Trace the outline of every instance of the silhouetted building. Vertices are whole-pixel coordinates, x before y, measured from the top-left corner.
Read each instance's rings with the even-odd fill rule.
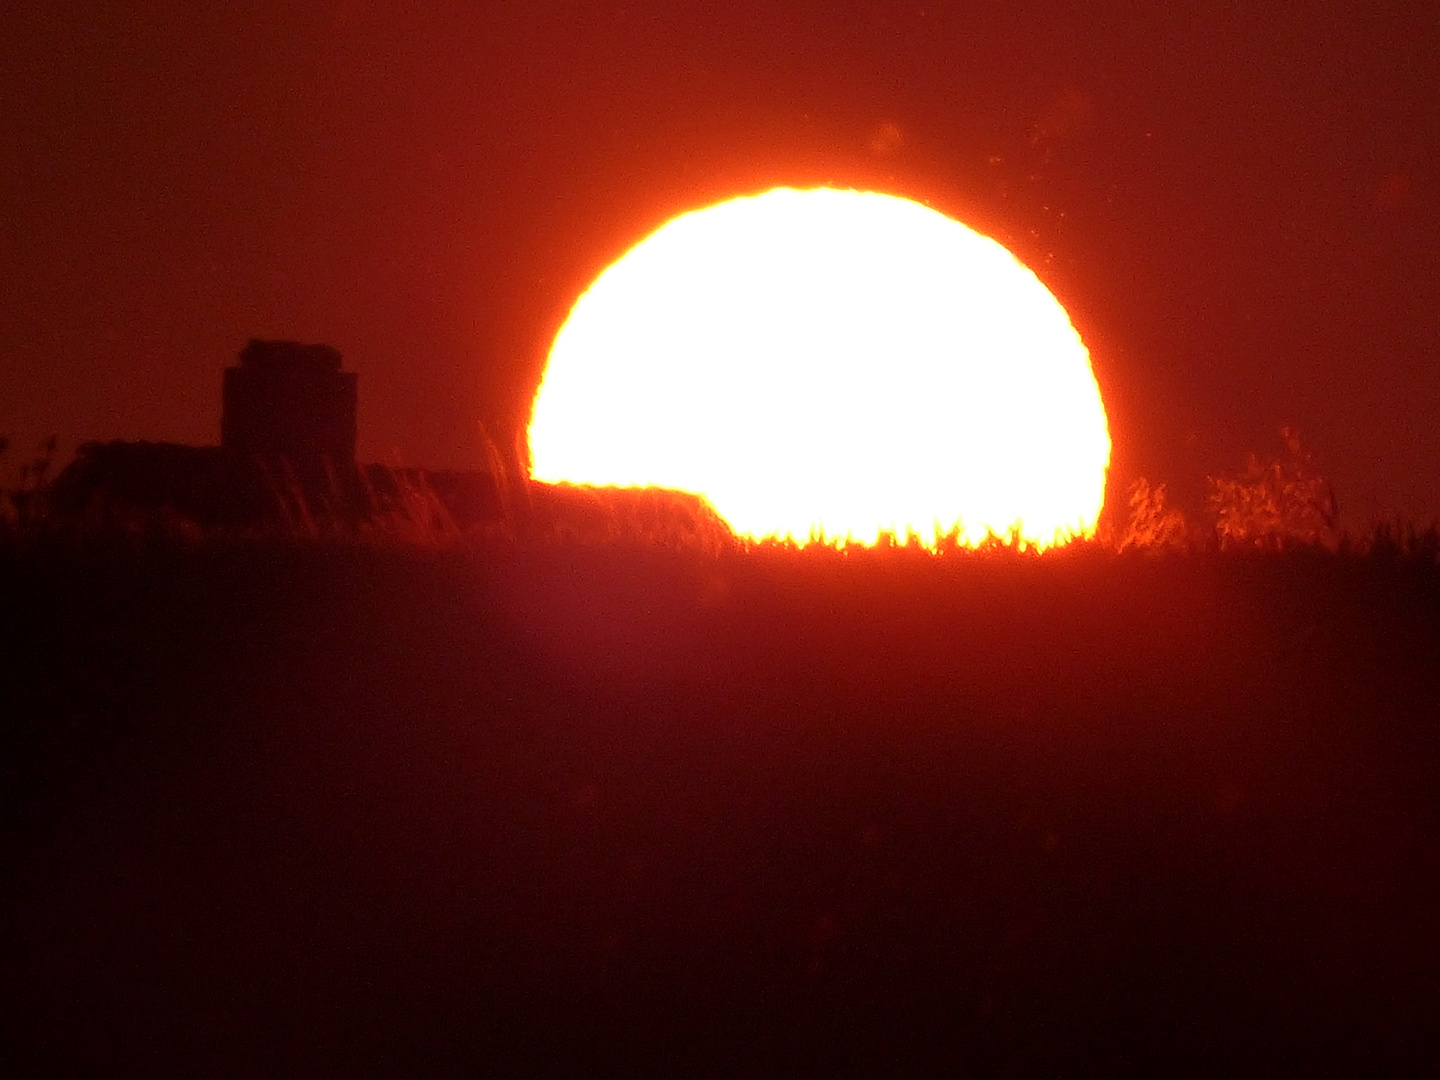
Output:
[[[163,532],[182,526],[224,530],[279,529],[292,536],[371,525],[430,537],[505,519],[507,513],[497,475],[490,470],[424,470],[355,463],[357,376],[341,371],[342,355],[330,346],[252,339],[239,355],[239,364],[225,368],[223,382],[222,446],[199,447],[149,442],[88,442],[45,490],[52,521],[79,527]]]
[[[225,450],[255,457],[284,459],[298,469],[308,471],[328,463],[335,468],[352,466],[355,460],[357,417],[357,375],[341,371],[341,353],[330,346],[251,339],[239,356],[239,364],[224,370],[221,444]]]

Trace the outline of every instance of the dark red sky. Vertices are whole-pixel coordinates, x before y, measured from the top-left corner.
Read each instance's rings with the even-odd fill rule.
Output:
[[[1354,520],[1387,510],[1425,521],[1440,513],[1440,13],[1433,3],[956,3],[543,3],[75,3],[10,0],[0,17],[0,257],[0,431],[17,437],[218,440],[220,371],[251,335],[330,342],[360,374],[362,456],[440,465],[478,462],[477,420],[506,431],[525,417],[549,342],[577,294],[610,261],[676,211],[779,184],[871,186],[923,199],[1007,243],[1064,301],[1091,349],[1111,418],[1119,475],[1144,472],[1194,497],[1205,473],[1238,465],[1247,449],[1277,446],[1281,423],[1301,428]]]

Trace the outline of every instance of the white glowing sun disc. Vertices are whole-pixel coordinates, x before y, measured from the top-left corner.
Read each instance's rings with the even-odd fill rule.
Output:
[[[691,212],[671,220],[608,268],[578,300],[553,344],[528,429],[532,475],[538,481],[673,488],[701,494],[741,536],[876,542],[882,531],[927,542],[954,529],[971,545],[994,533],[1041,546],[1093,531],[1101,507],[1111,447],[1105,413],[1086,349],[1063,308],[1033,273],[998,243],[919,203],[883,194],[829,189],[778,189]]]

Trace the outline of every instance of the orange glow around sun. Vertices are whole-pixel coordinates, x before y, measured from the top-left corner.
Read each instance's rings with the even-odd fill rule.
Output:
[[[1055,296],[1000,244],[921,204],[888,195],[829,189],[778,189],[680,215],[611,265],[578,300],[553,344],[528,429],[533,479],[591,485],[667,487],[703,495],[741,537],[874,543],[883,532],[925,543],[956,530],[962,543],[977,544],[993,532],[1040,548],[1095,531],[1111,449],[1106,416],[1086,349]]]

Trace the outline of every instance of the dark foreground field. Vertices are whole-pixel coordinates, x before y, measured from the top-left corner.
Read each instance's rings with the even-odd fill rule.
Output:
[[[443,553],[249,547],[184,553],[27,555],[0,560],[3,876],[0,1070],[9,1075],[1001,1075],[1143,1074],[1172,1076],[1433,1074],[1440,1066],[1440,585],[1435,567],[1327,557],[853,559],[775,554],[708,558],[609,547]]]

